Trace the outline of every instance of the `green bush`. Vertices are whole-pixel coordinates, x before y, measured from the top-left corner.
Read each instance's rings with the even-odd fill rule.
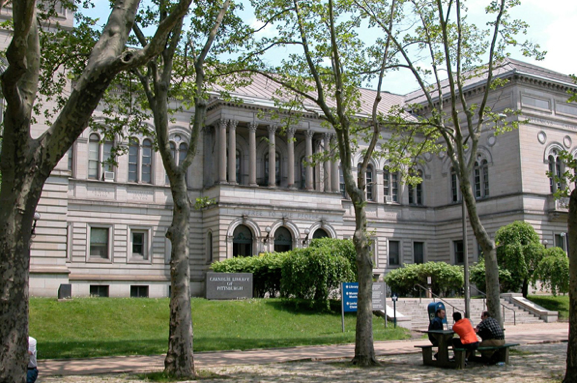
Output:
[[[352,240],[344,240],[329,238],[323,238],[319,239],[313,239],[310,244],[309,248],[325,248],[329,251],[336,256],[342,256],[348,260],[350,264],[352,272],[355,276],[355,282],[356,280],[357,271],[356,256],[356,251]]]
[[[427,279],[430,275],[432,284],[431,287],[433,293],[440,296],[447,296],[450,292],[463,288],[464,281],[463,274],[463,268],[460,266],[455,266],[442,262],[428,262],[423,264],[406,264],[401,268],[395,269],[389,272],[385,277],[385,281],[391,290],[402,296],[418,296],[420,293],[419,288],[415,285],[419,284],[424,287],[427,287]]]
[[[210,268],[215,272],[230,273],[253,273],[253,291],[255,297],[264,297],[267,292],[273,297],[280,290],[281,272],[283,262],[292,253],[265,253],[259,256],[247,257],[236,257],[222,261],[213,263]]]
[[[329,309],[329,295],[331,290],[338,289],[341,282],[356,280],[349,261],[350,260],[339,254],[333,254],[331,246],[316,246],[303,249],[298,249],[291,252],[290,256],[285,259],[282,268],[281,291],[281,296],[288,297],[311,300],[311,303],[320,308]]]
[[[469,269],[470,273],[470,280],[476,287],[480,291],[484,293],[486,292],[485,266],[484,259],[482,258]],[[511,289],[516,283],[515,279],[512,276],[510,271],[502,268],[498,266],[499,274],[500,292],[506,292],[511,291]]]
[[[560,293],[569,293],[569,259],[564,250],[558,247],[554,247],[546,250],[545,255],[539,264],[533,275],[533,285],[535,285],[538,280],[542,282],[541,289],[549,289],[554,296]]]

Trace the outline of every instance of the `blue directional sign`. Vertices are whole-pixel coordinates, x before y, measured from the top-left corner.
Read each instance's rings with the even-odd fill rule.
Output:
[[[398,295],[395,293],[394,292],[391,296],[392,301],[395,302],[398,300]]]
[[[346,282],[342,284],[343,288],[343,308],[344,312],[357,312],[358,290],[358,282]]]

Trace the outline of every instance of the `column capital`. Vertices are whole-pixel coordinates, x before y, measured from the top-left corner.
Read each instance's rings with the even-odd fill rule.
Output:
[[[230,119],[229,121],[228,119],[229,129],[231,130],[235,130],[238,124],[238,120]]]
[[[255,122],[251,122],[250,124],[249,122],[249,129],[252,133],[256,132],[258,125],[259,124]]]
[[[287,130],[287,137],[292,138],[290,139],[294,138],[294,134],[296,133],[296,128],[294,127],[289,127]]]
[[[308,129],[304,131],[305,135],[307,139],[311,139],[313,137],[314,133],[315,132],[310,129]]]
[[[278,127],[276,124],[270,124],[272,125],[268,125],[267,127],[269,134],[274,134],[276,131]]]
[[[229,121],[225,119],[221,119],[219,120],[218,120],[216,124],[218,125],[218,127],[222,129],[223,127],[225,130],[228,122]]]

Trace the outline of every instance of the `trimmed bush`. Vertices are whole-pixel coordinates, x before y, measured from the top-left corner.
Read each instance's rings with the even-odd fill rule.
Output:
[[[482,258],[469,269],[470,273],[470,280],[476,287],[480,291],[484,293],[486,292],[485,264],[483,258]],[[498,266],[499,274],[500,292],[506,292],[511,291],[511,288],[516,285],[516,281],[512,276],[510,271],[502,268]]]
[[[285,253],[265,253],[261,255],[249,257],[236,257],[222,261],[213,263],[210,268],[215,272],[230,273],[253,273],[253,291],[255,297],[264,297],[267,292],[273,297],[280,290],[281,272],[282,265],[285,259],[290,256],[291,252]]]
[[[457,290],[462,289],[464,284],[463,270],[462,266],[457,266],[451,265],[445,262],[429,262],[422,264],[405,264],[402,268],[394,269],[387,274],[384,279],[391,290],[402,296],[419,296],[421,290],[415,285],[419,284],[424,287],[427,287],[427,277],[431,277],[432,284],[431,287],[433,293],[440,296],[446,296],[451,292]]]
[[[341,256],[345,258],[349,261],[352,271],[355,276],[355,279],[346,282],[356,281],[357,270],[356,257],[356,251],[352,240],[346,240],[327,238],[322,238],[320,239],[313,239],[310,244],[309,248],[326,248],[333,255],[337,256]]]
[[[281,296],[295,298],[311,300],[311,303],[315,306],[322,309],[330,309],[329,304],[329,295],[331,290],[338,289],[341,282],[350,281],[354,281],[355,277],[348,259],[341,255],[336,255],[332,253],[330,246],[319,246],[295,250],[290,256],[285,259],[282,268],[281,291]]]
[[[554,247],[545,250],[545,255],[539,264],[533,275],[533,284],[534,286],[538,279],[542,283],[541,290],[549,289],[554,296],[561,293],[565,294],[569,292],[569,259],[564,250],[558,247]]]

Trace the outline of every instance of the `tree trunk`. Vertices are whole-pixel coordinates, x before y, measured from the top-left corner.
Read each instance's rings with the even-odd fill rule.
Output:
[[[180,173],[178,177],[178,185],[174,185],[171,179],[171,187],[174,203],[172,224],[167,234],[172,243],[171,258],[170,264],[171,268],[171,289],[169,334],[167,355],[165,359],[165,372],[172,376],[183,378],[195,378],[195,372],[193,356],[193,332],[190,299],[190,279],[189,254],[187,242],[189,229],[190,207],[184,173]]]
[[[563,383],[577,383],[577,189],[574,189],[571,193],[569,206],[568,223],[569,249],[569,270],[570,276],[569,299],[569,332],[567,350],[566,372]]]
[[[355,208],[355,213],[356,227],[353,239],[356,251],[357,274],[359,287],[358,291],[357,314],[355,348],[355,355],[351,363],[361,366],[370,366],[379,364],[375,355],[373,337],[372,314],[372,304],[373,264],[370,254],[370,246],[369,241],[366,235],[366,215],[363,201],[359,203],[353,201]]]
[[[463,177],[460,177],[462,195],[465,200],[469,217],[470,223],[476,238],[484,254],[485,266],[487,305],[487,309],[496,320],[503,326],[500,302],[500,293],[499,274],[495,244],[486,231],[479,217],[477,210],[476,201],[474,197],[473,192],[469,179],[468,171]]]

